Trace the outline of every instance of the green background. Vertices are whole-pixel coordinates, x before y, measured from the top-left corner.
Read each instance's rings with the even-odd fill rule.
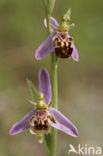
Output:
[[[26,81],[26,78],[31,79],[38,88],[38,72],[41,67],[46,67],[50,71],[50,55],[41,61],[35,61],[35,49],[47,38],[47,32],[43,24],[43,19],[45,18],[45,14],[42,0],[26,0],[28,1],[21,0],[0,0],[0,156],[38,156],[42,155],[47,156],[47,152],[44,144],[40,145],[38,143],[35,136],[31,135],[28,131],[22,133],[15,136],[9,136],[9,130],[12,125],[21,118],[33,108],[29,103],[30,96]],[[53,15],[58,21],[60,23],[61,18],[66,11],[70,8],[72,9],[71,22],[75,23],[75,27],[70,31],[70,35],[74,38],[76,46],[79,52],[79,62],[77,63],[72,60],[72,58],[68,59],[61,59],[59,62],[58,78],[59,94],[59,110],[65,114],[77,127],[79,132],[79,138],[74,138],[67,135],[62,132],[58,132],[57,156],[68,156],[69,144],[72,144],[77,149],[78,144],[92,146],[99,146],[103,148],[103,75],[103,0],[57,0],[54,9]]]

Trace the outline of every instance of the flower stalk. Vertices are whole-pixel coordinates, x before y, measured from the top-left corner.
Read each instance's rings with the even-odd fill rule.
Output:
[[[58,90],[57,83],[58,85],[57,80],[57,71],[58,67],[57,60],[57,55],[56,57],[55,53],[51,53],[51,73],[52,89],[52,107],[56,109],[58,108]],[[52,128],[51,131],[51,136],[48,138],[50,142],[49,147],[49,156],[56,156],[56,150],[57,134],[57,130],[54,128]],[[47,26],[48,36],[51,32],[51,30],[50,19],[52,11],[53,11],[55,0],[51,0],[51,2],[50,0],[47,6],[47,8],[52,8],[51,10],[47,9],[45,9],[50,11],[46,11]]]
[[[52,87],[52,107],[56,109],[58,108],[58,87],[57,76],[57,72],[58,68],[57,59],[55,53],[52,53],[51,56],[51,73]],[[51,131],[51,141],[50,152],[50,156],[55,156],[56,154],[56,150],[57,136],[57,130],[54,128],[52,128]]]

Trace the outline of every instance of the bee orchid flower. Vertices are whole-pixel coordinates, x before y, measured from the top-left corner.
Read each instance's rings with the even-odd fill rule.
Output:
[[[79,56],[78,57],[78,52],[74,44],[73,38],[69,36],[69,30],[75,25],[73,24],[69,25],[70,17],[70,12],[71,14],[70,8],[65,15],[64,13],[64,16],[63,16],[61,24],[59,25],[55,18],[51,17],[50,19],[51,27],[51,33],[48,37],[39,47],[36,51],[35,54],[35,58],[38,60],[40,60],[44,58],[52,52],[55,52],[56,56],[60,58],[67,58],[71,56],[72,56],[73,60],[74,60],[78,62]],[[47,23],[46,19],[44,19],[44,23],[45,27],[47,27]]]
[[[10,130],[10,135],[15,135],[25,130],[29,129],[31,134],[35,134],[38,138],[39,143],[42,143],[44,135],[49,133],[50,129],[51,126],[55,128],[68,134],[69,135],[76,137],[78,136],[78,132],[77,129],[72,122],[67,119],[62,113],[55,109],[50,106],[51,98],[51,85],[50,81],[49,74],[46,69],[42,68],[39,73],[39,90],[40,94],[39,95],[39,99],[38,103],[32,102],[31,103],[37,106],[36,107],[35,109],[34,109],[25,116],[18,122],[13,125]]]

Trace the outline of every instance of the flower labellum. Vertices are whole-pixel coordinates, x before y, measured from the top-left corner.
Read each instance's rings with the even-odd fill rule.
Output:
[[[33,114],[33,115],[30,119],[30,132],[31,134],[35,134],[38,138],[39,143],[42,143],[43,141],[43,136],[49,132],[50,130],[51,125],[52,123],[56,123],[56,122],[53,116],[49,111],[48,113],[48,105],[45,103],[42,92],[40,95],[40,99],[39,103],[35,106],[37,107],[36,110],[35,114]]]
[[[56,34],[53,39],[54,39],[55,45],[55,52],[58,57],[63,58],[67,58],[71,56],[73,51],[73,45],[72,47],[73,38],[68,35],[68,32],[71,27],[74,26],[73,24],[69,26],[68,23],[70,19],[70,15],[71,11],[69,9],[68,12],[63,16],[61,25],[58,27]]]
[[[57,34],[58,35],[54,37],[55,43],[55,52],[58,57],[63,58],[67,58],[71,56],[72,54],[73,49],[72,45],[72,41],[73,41],[72,37],[68,37],[68,32],[59,32],[58,30]]]

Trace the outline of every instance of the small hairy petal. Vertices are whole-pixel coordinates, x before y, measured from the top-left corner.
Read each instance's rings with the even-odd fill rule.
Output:
[[[29,121],[32,116],[36,111],[36,109],[34,109],[25,116],[23,117],[25,118],[23,118],[12,126],[10,130],[10,135],[15,135],[29,128],[30,128]]]
[[[79,57],[78,52],[74,44],[73,45],[73,50],[72,55],[73,61],[74,59],[77,63],[79,61]]]
[[[51,86],[49,74],[47,70],[46,69],[42,68],[39,73],[39,91],[43,93],[44,95],[46,104],[49,104],[51,100]]]
[[[50,107],[49,112],[52,113],[56,121],[56,124],[52,124],[53,127],[66,133],[72,136],[77,137],[78,136],[78,132],[77,129],[73,123],[69,120],[60,112],[53,108],[51,108]]]
[[[51,25],[56,29],[57,29],[59,25],[56,19],[52,17],[51,16],[50,21]],[[46,17],[44,20],[44,24],[47,29],[47,24]],[[52,33],[53,31],[53,29],[51,28]]]
[[[55,32],[51,33],[47,39],[40,45],[36,51],[35,56],[36,59],[39,60],[40,60],[45,57],[49,54],[54,51],[55,47],[55,46],[53,39],[54,35],[55,37]]]

